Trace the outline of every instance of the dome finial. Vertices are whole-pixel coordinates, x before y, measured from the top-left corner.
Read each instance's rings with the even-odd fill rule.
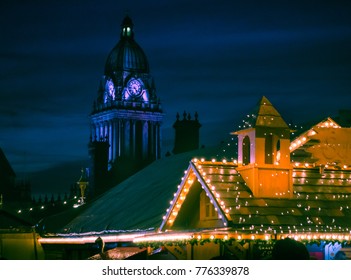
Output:
[[[131,19],[127,14],[123,20],[121,26],[121,38],[133,38],[134,34],[133,29],[133,23]]]

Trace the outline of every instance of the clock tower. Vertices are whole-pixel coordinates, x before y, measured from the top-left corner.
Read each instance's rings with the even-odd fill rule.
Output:
[[[119,41],[110,52],[106,61],[104,73],[101,79],[97,95],[90,118],[91,122],[91,140],[89,146],[89,152],[92,160],[91,179],[95,194],[115,185],[155,160],[160,158],[161,138],[161,125],[163,118],[163,114],[160,102],[156,94],[155,84],[149,69],[148,61],[144,52],[134,39],[134,26],[130,17],[126,16],[122,22]]]

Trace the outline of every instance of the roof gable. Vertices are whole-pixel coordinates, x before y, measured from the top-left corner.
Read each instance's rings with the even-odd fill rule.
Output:
[[[309,129],[293,140],[289,148],[292,156],[292,161],[296,163],[307,163],[316,166],[334,166],[338,168],[346,168],[351,165],[351,128],[343,128],[330,118],[327,118]]]
[[[201,165],[197,165],[198,160],[194,159],[189,165],[174,197],[170,204],[172,205],[167,209],[166,214],[163,218],[163,221],[160,227],[160,230],[164,230],[172,227],[176,219],[180,219],[179,218],[178,214],[185,203],[187,199],[187,196],[191,193],[191,189],[194,189],[195,181],[199,183],[214,206],[216,211],[218,214],[218,219],[222,221],[222,226],[227,227],[230,220],[230,216],[225,213],[230,210],[227,210],[214,186],[212,184],[210,179],[206,177],[206,173],[202,171]],[[197,204],[191,203],[193,210],[186,213],[182,213],[185,215],[189,214],[196,212],[195,207],[199,207]],[[227,163],[232,167],[233,163]]]

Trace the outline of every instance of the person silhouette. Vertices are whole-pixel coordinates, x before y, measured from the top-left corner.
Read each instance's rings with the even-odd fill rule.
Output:
[[[305,245],[302,243],[293,239],[289,238],[288,238],[277,240],[273,247],[272,254],[272,259],[275,260],[306,260],[310,259],[310,256],[308,251]]]
[[[347,260],[347,258],[345,252],[341,251],[338,251],[335,256],[334,259],[335,260]]]

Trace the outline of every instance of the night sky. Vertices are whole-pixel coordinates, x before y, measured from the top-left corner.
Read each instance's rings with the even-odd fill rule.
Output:
[[[94,1],[90,0],[60,1],[15,1],[5,0],[0,5],[0,145],[17,175],[26,174],[69,162],[88,159],[89,117],[108,53],[119,40],[121,23],[127,12],[134,22],[135,39],[147,55],[151,72],[155,79],[158,96],[161,100],[165,114],[163,126],[163,153],[172,149],[174,134],[172,126],[177,112],[198,112],[202,125],[200,143],[206,146],[216,145],[228,137],[229,132],[236,130],[240,121],[256,104],[263,95],[269,99],[287,122],[302,123],[309,120],[318,122],[327,117],[337,115],[339,109],[351,109],[351,1],[249,1],[220,0],[214,1],[140,1]]]

